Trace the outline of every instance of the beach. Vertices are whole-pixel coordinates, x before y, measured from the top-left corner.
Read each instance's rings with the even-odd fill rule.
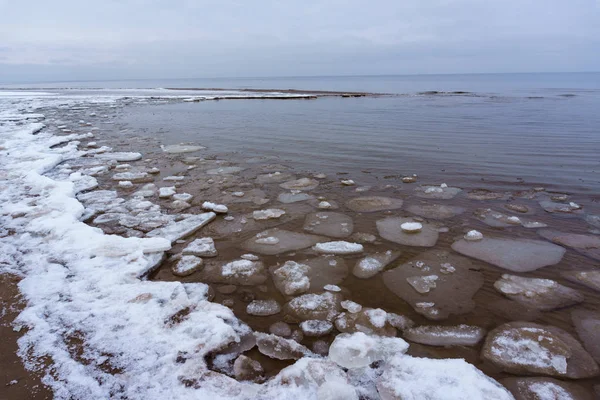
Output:
[[[44,88],[0,90],[0,140],[1,214],[2,328],[10,337],[2,346],[6,398],[28,394],[32,398],[181,398],[336,398],[393,399],[456,390],[476,398],[511,399],[520,391],[550,390],[590,399],[598,395],[598,352],[600,229],[597,118],[598,89],[572,87],[518,91],[472,90],[386,90],[385,84],[337,91],[335,86],[276,90],[251,88],[203,89],[185,82],[177,89]],[[21,359],[26,369],[12,369]]]

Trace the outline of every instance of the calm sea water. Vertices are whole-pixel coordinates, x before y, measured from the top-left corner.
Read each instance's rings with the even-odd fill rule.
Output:
[[[315,100],[259,100],[141,105],[126,108],[119,121],[132,131],[158,137],[165,144],[192,142],[206,145],[213,153],[235,153],[235,157],[278,156],[300,168],[331,173],[344,172],[367,181],[390,175],[415,173],[428,182],[500,188],[540,185],[572,192],[600,193],[600,73],[573,74],[512,74],[278,78],[95,82],[78,82],[31,85],[27,87],[130,88],[177,87],[182,88],[257,88],[384,92],[397,95],[372,98],[322,98]],[[423,93],[429,91],[447,92],[458,91],[469,92],[461,95]]]

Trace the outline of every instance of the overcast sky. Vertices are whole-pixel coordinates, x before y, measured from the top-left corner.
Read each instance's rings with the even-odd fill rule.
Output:
[[[0,0],[0,82],[12,82],[95,79],[241,77],[442,73],[600,71],[600,0],[256,0],[106,0],[98,1],[74,0]]]

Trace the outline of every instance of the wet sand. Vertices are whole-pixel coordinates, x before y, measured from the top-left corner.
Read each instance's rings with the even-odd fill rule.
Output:
[[[177,213],[199,214],[204,200],[227,205],[232,221],[226,221],[221,214],[209,225],[174,246],[168,253],[170,257],[149,278],[153,280],[209,283],[214,292],[213,301],[230,305],[238,317],[256,331],[268,333],[271,323],[290,320],[283,312],[267,317],[250,316],[245,312],[248,301],[274,299],[282,305],[291,299],[278,290],[270,276],[262,285],[237,286],[232,294],[221,293],[224,284],[201,280],[202,271],[181,278],[171,273],[178,254],[195,238],[213,237],[219,255],[204,262],[217,264],[232,261],[247,253],[256,254],[267,268],[289,261],[303,262],[320,256],[310,247],[277,255],[259,254],[247,250],[243,244],[265,229],[278,228],[301,233],[312,233],[304,228],[306,215],[316,212],[335,212],[350,216],[354,231],[376,235],[375,243],[364,243],[365,250],[361,254],[340,256],[348,267],[347,276],[336,284],[341,287],[345,298],[370,308],[378,308],[410,318],[417,325],[448,325],[469,324],[491,330],[506,322],[520,320],[556,326],[578,337],[570,318],[574,309],[600,310],[600,293],[564,279],[563,272],[596,269],[599,262],[569,247],[557,264],[526,273],[511,272],[471,258],[472,268],[483,275],[483,285],[473,297],[475,307],[466,314],[453,314],[440,321],[429,320],[391,291],[384,282],[384,273],[431,252],[442,257],[458,254],[450,246],[471,230],[479,230],[485,238],[492,237],[544,240],[537,231],[520,225],[490,226],[477,217],[489,209],[506,215],[541,223],[559,231],[599,236],[599,230],[585,221],[586,216],[600,214],[600,206],[596,197],[582,194],[563,196],[563,192],[551,191],[524,183],[510,183],[521,190],[493,191],[498,185],[473,186],[446,176],[443,181],[424,181],[418,176],[415,183],[403,183],[402,178],[407,176],[390,171],[381,175],[349,173],[341,170],[321,178],[319,169],[307,170],[275,157],[245,157],[240,154],[213,153],[210,148],[192,153],[170,154],[161,150],[161,139],[132,135],[127,124],[111,122],[121,111],[115,108],[112,115],[97,123],[99,131],[93,141],[110,146],[116,151],[134,151],[144,153],[144,160],[131,162],[131,171],[157,167],[161,171],[143,183],[134,183],[133,188],[122,188],[111,178],[117,170],[98,176],[99,189],[117,190],[119,197],[129,198],[146,183],[153,182],[160,187],[175,186],[178,193],[188,193],[194,196],[190,207]],[[531,277],[553,279],[584,294],[585,302],[574,306],[545,312],[534,310],[507,299],[494,288],[494,283],[505,273]],[[429,224],[441,233],[434,247],[405,246],[383,239],[376,222],[388,217],[405,217]],[[472,347],[457,346],[446,348],[411,343],[408,354],[436,358],[464,358],[497,381],[511,376],[480,357],[482,343]],[[351,273],[356,263],[366,254],[400,250],[401,255],[381,272],[369,279],[359,279]],[[357,213],[348,206],[348,200],[364,196],[379,196],[403,200],[402,209]],[[319,183],[315,189],[305,190],[314,199],[285,204],[277,200],[280,193],[290,193],[279,185],[284,182],[303,177],[314,179]],[[436,204],[463,208],[464,212],[449,218],[435,219],[427,209],[424,218],[408,211],[414,207]],[[38,393],[35,377],[17,372],[12,379],[19,379],[19,384],[7,388],[18,396],[27,392],[36,398],[47,398],[42,388]],[[438,186],[442,183],[463,189],[452,199],[422,198],[417,188],[423,185]],[[246,354],[262,363],[267,378],[293,362],[270,359],[254,349]],[[9,355],[3,366],[16,364],[15,343],[18,334],[3,326],[1,331],[12,339],[2,345],[2,352]],[[269,208],[283,209],[287,213],[280,218],[263,221],[252,220],[251,212]],[[548,213],[539,202],[552,200],[564,205],[573,202],[583,207],[566,212]],[[107,233],[125,235],[143,235],[142,231],[128,229],[117,223],[95,224]],[[299,342],[310,348],[318,339],[330,343],[339,332],[334,329],[333,333],[316,338],[306,337]],[[277,172],[288,175],[287,179],[270,183],[261,183],[259,177]],[[148,199],[170,214],[172,199],[161,199],[154,195]],[[577,385],[590,390],[596,379],[575,380]],[[70,112],[61,118],[76,121],[85,117],[84,113]],[[1,287],[14,299],[14,283],[4,282]],[[222,174],[214,169],[239,166],[240,172]],[[338,206],[325,210],[316,208],[321,200]],[[527,207],[525,214],[514,211],[514,204]],[[163,181],[173,175],[186,177],[181,181]],[[85,133],[89,127],[79,126],[72,131]],[[341,180],[353,179],[356,184],[344,185]],[[309,292],[320,293],[323,289],[310,287]],[[297,322],[289,322],[292,329],[298,330]],[[327,239],[355,241],[350,237]],[[416,164],[411,172],[420,175]],[[15,312],[2,318],[10,320]],[[245,192],[240,198],[232,194]]]

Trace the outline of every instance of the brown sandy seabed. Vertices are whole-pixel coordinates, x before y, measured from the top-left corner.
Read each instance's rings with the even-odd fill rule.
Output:
[[[132,166],[157,167],[162,171],[153,181],[159,186],[174,186],[173,182],[163,182],[162,178],[173,175],[186,175],[186,180],[176,184],[178,193],[193,194],[192,206],[184,213],[201,213],[201,202],[208,200],[229,206],[229,214],[238,217],[264,208],[282,208],[288,213],[281,218],[258,223],[250,229],[239,232],[220,233],[215,224],[223,225],[222,217],[188,238],[212,236],[220,255],[214,260],[231,261],[248,252],[240,248],[241,242],[268,228],[275,227],[303,233],[304,215],[318,210],[307,202],[284,204],[277,202],[277,194],[288,191],[280,188],[278,183],[259,184],[254,181],[257,175],[278,171],[292,173],[296,178],[309,176],[320,171],[296,171],[284,161],[264,158],[246,158],[241,154],[210,154],[210,148],[196,153],[170,154],[161,151],[159,138],[133,137],[126,126],[117,126],[107,120],[93,125],[101,128],[92,141],[112,147],[114,151],[140,151],[146,161],[131,162]],[[487,236],[541,238],[532,230],[519,227],[491,228],[472,216],[475,209],[488,208],[510,215],[516,215],[503,207],[508,203],[524,204],[531,210],[524,216],[565,232],[587,233],[590,228],[583,219],[575,215],[546,213],[530,195],[535,194],[530,184],[522,181],[523,193],[508,193],[500,198],[482,201],[470,199],[466,194],[478,188],[462,187],[464,191],[452,200],[428,200],[414,197],[414,188],[420,183],[404,184],[400,181],[402,173],[379,178],[365,171],[362,176],[349,176],[341,170],[337,176],[330,176],[320,181],[319,187],[308,192],[339,204],[339,209],[330,210],[350,215],[354,222],[354,231],[376,234],[375,221],[386,216],[411,216],[405,209],[408,205],[434,203],[463,207],[467,210],[462,214],[447,220],[434,221],[441,227],[447,227],[450,232],[441,234],[434,250],[453,252],[449,246],[469,229],[477,229]],[[454,315],[443,321],[430,321],[414,311],[411,306],[386,288],[380,275],[362,281],[351,274],[339,285],[351,294],[350,299],[366,307],[379,308],[410,317],[418,325],[446,325],[469,324],[489,329],[511,320],[527,320],[559,327],[577,337],[569,314],[575,308],[600,310],[600,294],[582,286],[567,282],[559,276],[561,271],[594,269],[599,263],[568,248],[560,263],[529,273],[524,276],[554,279],[585,294],[585,303],[573,307],[546,312],[535,312],[506,299],[493,288],[493,284],[505,271],[485,263],[472,260],[484,275],[485,284],[473,297],[477,307],[468,314]],[[3,274],[0,278],[0,338],[0,399],[49,399],[53,395],[40,381],[41,375],[26,370],[16,352],[18,338],[23,334],[13,329],[12,322],[24,305],[18,293],[18,277]],[[281,314],[268,317],[252,317],[245,313],[248,298],[275,299],[282,304],[287,301],[268,279],[265,288],[248,287],[240,288],[231,295],[223,295],[216,289],[213,301],[220,303],[229,298],[234,301],[233,309],[238,317],[257,331],[267,332],[272,323],[283,320]],[[462,357],[495,379],[511,377],[480,357],[480,346],[441,348],[412,343],[407,354],[437,358]],[[343,205],[350,198],[373,195],[400,198],[405,202],[402,210],[367,213],[355,213]],[[379,238],[375,243],[365,245],[365,254],[389,250],[400,250],[402,255],[385,270],[392,269],[431,249],[398,245]],[[232,202],[230,194],[224,202],[224,192],[250,191],[254,189],[262,190],[270,202],[264,205]],[[174,263],[167,260],[149,278],[155,280],[193,282],[201,281],[193,274],[182,279],[172,274],[171,269]],[[267,267],[290,260],[303,260],[314,254],[309,249],[276,256],[259,256]],[[269,377],[293,362],[269,359],[254,349],[247,354],[262,363]],[[141,184],[131,189],[119,189],[109,174],[97,177],[100,189],[117,190],[119,197],[128,198]],[[600,213],[599,198],[571,196],[568,200],[580,203],[591,215]],[[208,176],[204,171],[223,166],[240,166],[246,169],[236,175]],[[124,227],[101,225],[102,230],[110,234],[124,234]],[[91,109],[80,113],[72,112],[66,117],[74,122],[85,118]],[[574,381],[582,387],[588,389],[598,382],[592,379]],[[362,255],[344,257],[350,270]],[[153,197],[152,201],[166,210],[170,201]],[[339,179],[354,179],[358,186],[342,186]],[[186,244],[176,244],[168,254],[178,254]],[[86,133],[90,127],[82,126],[72,128],[73,133]],[[355,189],[363,184],[371,187],[367,192],[357,193]],[[317,339],[331,342],[336,335],[331,334]],[[305,338],[302,343],[310,347],[315,339]],[[401,171],[406,175],[419,172],[417,165],[413,171]],[[461,187],[460,182],[449,181],[447,185]],[[198,168],[187,170],[192,163]],[[206,183],[213,178],[216,184]],[[221,285],[210,285],[214,289]]]

